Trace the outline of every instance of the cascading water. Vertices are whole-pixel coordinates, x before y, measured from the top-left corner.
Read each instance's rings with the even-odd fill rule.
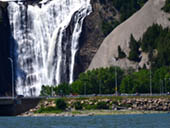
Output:
[[[15,52],[16,74],[17,77],[16,82],[16,90],[18,94],[27,95],[40,95],[41,85],[57,85],[62,82],[73,82],[75,55],[78,49],[78,42],[82,28],[83,21],[86,16],[90,14],[91,10],[90,0],[44,0],[38,3],[31,4],[19,2],[9,2],[8,10],[9,12],[9,16],[13,37],[15,41]]]

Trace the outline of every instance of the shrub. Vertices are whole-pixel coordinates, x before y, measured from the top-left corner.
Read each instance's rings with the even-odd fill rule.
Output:
[[[98,102],[96,108],[99,109],[109,109],[109,105],[106,104],[108,103],[101,101],[103,102]]]
[[[56,109],[61,110],[65,110],[67,106],[67,105],[64,99],[56,99],[56,103],[55,101],[56,105]]]
[[[93,110],[96,109],[96,105],[92,104],[88,104],[84,105],[85,109],[89,110]]]
[[[55,86],[54,92],[55,90],[56,95],[61,95],[61,96],[65,95],[69,95],[71,91],[70,85],[67,83],[63,83],[59,84],[56,88]]]
[[[75,109],[78,110],[82,110],[83,107],[81,103],[78,101],[79,102],[75,102],[74,105]]]

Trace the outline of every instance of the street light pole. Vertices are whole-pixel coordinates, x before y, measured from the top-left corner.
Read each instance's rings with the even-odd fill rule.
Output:
[[[86,95],[86,83],[85,81],[84,88],[84,95]]]
[[[118,95],[117,90],[117,74],[116,65],[115,68],[115,89],[116,97]]]
[[[165,93],[167,93],[167,83],[169,82],[170,78],[165,78]],[[168,81],[167,82],[167,80],[168,80]]]
[[[165,94],[166,92],[166,77],[165,79]]]
[[[14,73],[13,66],[13,62],[12,58],[8,57],[9,61],[10,59],[11,64],[12,76],[12,97],[14,98],[15,97],[14,92]]]
[[[152,95],[152,80],[151,71],[151,67],[150,69],[150,95]]]
[[[51,85],[51,97],[53,97],[53,85]]]
[[[99,95],[101,95],[101,90],[102,92],[101,87],[101,80],[99,80]]]

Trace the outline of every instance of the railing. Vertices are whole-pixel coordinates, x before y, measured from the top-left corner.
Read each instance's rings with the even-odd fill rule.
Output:
[[[16,98],[11,97],[7,96],[9,97],[0,97],[0,101],[2,99],[16,99],[20,98],[25,99],[34,99],[41,98],[39,99],[52,98],[58,98],[62,97],[73,98],[90,97],[100,96],[104,97],[107,96],[105,97],[109,96],[108,97],[112,96],[116,96],[116,94],[90,94],[86,95],[64,95],[50,96],[51,95],[47,96],[49,95],[45,96],[32,96],[14,97]],[[169,93],[164,93],[158,94],[160,93],[150,95],[150,93],[145,93],[133,94],[129,94],[124,93],[117,95],[120,96],[126,96],[124,97],[129,96],[145,96],[143,97],[147,96],[145,97],[150,96],[166,96],[170,95]]]

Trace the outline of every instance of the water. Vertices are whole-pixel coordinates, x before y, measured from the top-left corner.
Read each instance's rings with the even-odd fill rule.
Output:
[[[140,115],[123,115],[103,116],[95,116],[77,117],[0,117],[0,128],[170,128],[170,114],[142,114]]]
[[[38,3],[32,5],[20,2],[9,2],[8,10],[12,34],[15,41],[14,56],[15,61],[16,65],[16,77],[17,75],[16,83],[16,87],[17,93],[27,96],[34,95],[39,95],[42,85],[57,85],[63,82],[68,82],[72,83],[74,75],[74,68],[75,56],[78,49],[79,39],[82,29],[82,25],[85,17],[91,13],[92,9],[90,4],[90,0],[44,0]]]

